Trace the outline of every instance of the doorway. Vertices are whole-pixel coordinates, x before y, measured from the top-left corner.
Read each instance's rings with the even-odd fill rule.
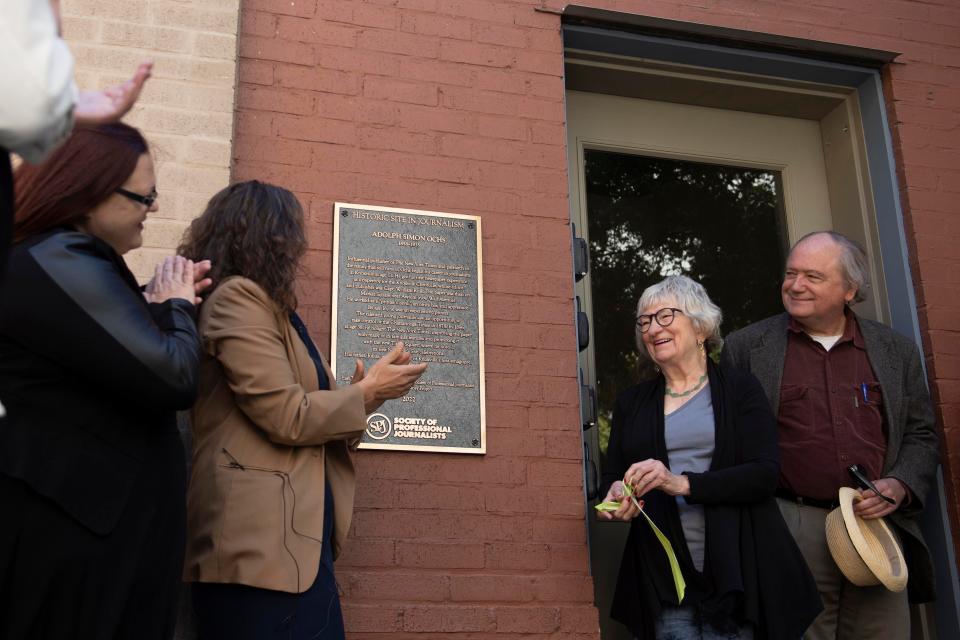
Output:
[[[847,163],[846,174],[856,174],[858,151],[848,92],[817,88],[819,108],[796,117],[679,102],[673,93],[668,100],[580,91],[568,86],[567,110],[572,219],[589,247],[590,263],[587,275],[575,288],[589,319],[590,341],[580,358],[584,383],[594,386],[597,398],[597,425],[584,432],[585,455],[601,476],[614,400],[620,391],[637,382],[637,362],[633,328],[636,302],[643,289],[670,274],[685,274],[702,283],[724,313],[723,334],[782,311],[778,289],[787,248],[804,234],[819,229],[840,229],[871,245],[870,204],[860,181],[837,181],[840,164]],[[589,516],[591,563],[604,640],[630,638],[624,628],[607,617],[628,525],[598,521]],[[869,300],[856,310],[863,315],[883,320],[887,313],[883,287],[875,285]],[[873,263],[874,283],[882,283],[882,267]]]

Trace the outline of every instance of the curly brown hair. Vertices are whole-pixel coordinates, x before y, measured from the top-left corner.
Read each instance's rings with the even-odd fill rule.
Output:
[[[202,215],[195,219],[185,233],[176,252],[195,261],[211,259],[213,287],[229,276],[243,276],[259,284],[284,311],[289,312],[296,308],[295,279],[300,261],[308,246],[303,226],[303,210],[296,197],[284,188],[254,180],[230,185],[212,197]]]

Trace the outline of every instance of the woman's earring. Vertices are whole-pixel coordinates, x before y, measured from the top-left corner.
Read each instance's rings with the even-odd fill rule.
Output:
[[[698,341],[698,345],[700,352],[702,356],[706,356],[705,346],[704,345],[704,341]]]

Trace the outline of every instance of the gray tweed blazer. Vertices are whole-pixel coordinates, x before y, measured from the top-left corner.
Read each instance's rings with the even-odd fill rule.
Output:
[[[883,393],[887,447],[883,475],[901,480],[912,493],[911,503],[888,516],[899,528],[910,574],[909,589],[911,602],[926,602],[935,599],[932,562],[921,533],[917,517],[933,484],[939,459],[939,437],[936,430],[933,410],[921,363],[920,353],[914,343],[885,325],[857,316],[869,360]],[[748,370],[759,379],[774,410],[778,413],[780,388],[787,345],[788,314],[784,313],[760,321],[735,332],[726,338],[721,358],[728,365]]]

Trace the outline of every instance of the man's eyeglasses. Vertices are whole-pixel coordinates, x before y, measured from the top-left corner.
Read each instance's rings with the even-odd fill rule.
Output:
[[[652,314],[644,314],[637,317],[636,325],[641,333],[646,333],[650,328],[654,318],[660,326],[664,328],[668,327],[674,320],[676,312],[683,313],[683,309],[673,308],[663,308]]]
[[[153,205],[159,195],[156,190],[152,190],[150,194],[145,196],[119,187],[115,191],[119,194],[131,200],[146,205],[148,209]]]

